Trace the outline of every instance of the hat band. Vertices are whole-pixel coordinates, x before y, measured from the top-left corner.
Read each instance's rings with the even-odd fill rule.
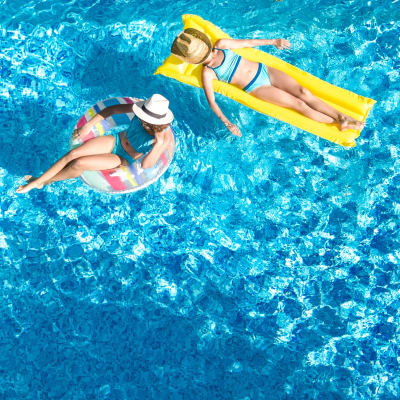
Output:
[[[158,114],[154,113],[146,108],[146,107],[143,103],[142,109],[145,113],[154,118],[159,119],[164,118],[167,114],[167,113],[160,115],[162,114]]]

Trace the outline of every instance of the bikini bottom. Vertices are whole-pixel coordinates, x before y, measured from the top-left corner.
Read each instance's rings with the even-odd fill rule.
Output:
[[[248,93],[249,93],[259,87],[264,86],[271,86],[271,84],[267,68],[264,64],[260,63],[256,74],[249,84],[242,89]]]

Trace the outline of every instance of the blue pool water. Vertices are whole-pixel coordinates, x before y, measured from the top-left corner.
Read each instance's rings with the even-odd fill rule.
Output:
[[[375,1],[286,0],[280,1],[233,0],[217,2],[105,0],[2,0],[0,12],[0,122],[2,128],[0,154],[1,216],[0,220],[1,284],[0,317],[0,399],[367,399],[395,399],[400,397],[399,269],[400,159],[399,111],[400,94],[400,9],[398,0]],[[167,55],[174,36],[181,30],[182,13],[194,13],[217,24],[234,37],[286,37],[293,43],[292,51],[267,50],[332,83],[378,100],[354,149],[344,148],[248,109],[219,95],[217,99],[225,114],[242,129],[243,138],[232,137],[211,112],[201,91],[152,73]],[[22,197],[14,192],[26,173],[39,174],[67,149],[70,133],[79,116],[99,99],[116,96],[147,97],[157,91],[168,97],[177,121],[178,148],[173,164],[159,182],[135,195],[113,196],[94,192],[77,180],[61,183]]]

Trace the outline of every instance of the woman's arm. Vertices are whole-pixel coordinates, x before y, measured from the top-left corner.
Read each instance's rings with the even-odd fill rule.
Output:
[[[102,110],[91,119],[87,123],[81,127],[74,130],[73,133],[73,140],[78,138],[83,139],[88,133],[92,127],[101,121],[115,114],[120,114],[132,112],[132,104],[120,104],[108,107],[107,107]]]
[[[169,145],[169,141],[166,137],[166,132],[159,132],[155,134],[155,142],[150,152],[142,159],[141,163],[141,167],[144,169],[153,167],[163,152],[167,149]]]
[[[241,136],[241,133],[238,127],[230,122],[225,116],[215,101],[215,97],[214,92],[212,85],[212,81],[214,78],[214,72],[208,68],[204,67],[202,74],[202,79],[203,87],[206,97],[211,109],[216,115],[224,124],[231,133],[236,136]]]
[[[272,45],[276,47],[281,50],[290,48],[291,45],[289,41],[285,39],[243,39],[245,40],[237,39],[220,39],[215,43],[215,47],[222,49],[232,49],[261,46],[268,45]]]

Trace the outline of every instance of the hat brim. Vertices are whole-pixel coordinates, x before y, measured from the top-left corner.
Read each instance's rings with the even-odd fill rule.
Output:
[[[166,115],[161,118],[158,118],[151,116],[145,112],[142,108],[145,102],[146,101],[139,101],[135,103],[134,103],[132,107],[132,110],[135,115],[140,119],[151,124],[158,125],[170,124],[174,119],[174,116],[172,112],[168,108]]]
[[[207,59],[210,54],[212,50],[212,45],[211,41],[208,36],[204,33],[196,29],[192,28],[187,28],[177,36],[174,41],[171,47],[171,53],[178,58],[183,61],[187,63],[194,64],[201,64]],[[205,46],[205,53],[200,56],[192,56],[184,55],[177,44],[178,38],[184,33],[185,33],[201,41]]]
[[[199,39],[205,43],[208,46],[210,53],[212,49],[212,44],[210,38],[204,33],[194,28],[187,28],[183,31],[186,33]]]

